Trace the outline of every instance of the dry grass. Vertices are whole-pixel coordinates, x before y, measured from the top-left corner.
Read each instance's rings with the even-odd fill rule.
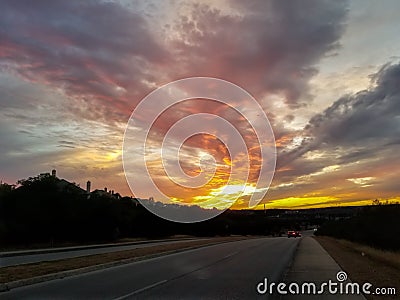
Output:
[[[359,283],[370,282],[375,287],[395,287],[397,295],[393,297],[386,295],[384,296],[366,295],[366,299],[400,299],[400,252],[395,252],[385,251],[345,240],[341,240],[328,237],[315,237],[318,241],[335,260],[340,265],[342,269],[348,273],[351,280]]]
[[[400,270],[400,252],[385,251],[380,249],[373,248],[368,246],[357,244],[351,243],[354,245],[354,249],[359,252],[372,258],[373,259],[380,261],[385,264],[390,265]],[[341,240],[340,242],[345,244],[346,242],[348,243],[350,242],[346,241]]]
[[[244,237],[222,237],[205,240],[181,242],[135,249],[81,257],[36,263],[0,268],[0,283],[6,283],[18,280],[30,278],[64,271],[71,270],[113,262],[124,261],[131,262],[149,256],[166,253],[203,246],[217,243],[241,240],[246,238]]]

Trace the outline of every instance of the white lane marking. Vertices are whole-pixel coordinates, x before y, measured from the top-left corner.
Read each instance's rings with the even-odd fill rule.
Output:
[[[240,252],[238,251],[236,251],[230,254],[225,256],[224,259],[228,258]]]
[[[117,298],[112,299],[114,300],[122,300],[134,295],[140,293],[144,291],[152,288],[162,284],[166,282],[167,282],[167,280],[163,280],[155,283],[142,288],[134,291],[130,293]]]

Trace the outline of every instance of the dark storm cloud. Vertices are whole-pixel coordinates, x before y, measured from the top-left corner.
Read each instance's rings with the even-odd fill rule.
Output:
[[[313,137],[313,144],[324,144],[345,146],[374,145],[383,145],[397,139],[400,135],[400,64],[395,65],[388,65],[382,68],[374,77],[376,83],[376,87],[368,91],[363,91],[353,95],[345,96],[336,101],[328,108],[324,112],[313,117],[306,128],[306,132]]]
[[[269,194],[270,199],[277,199],[302,195],[310,195],[327,196],[336,195],[341,200],[331,200],[345,203],[350,194],[352,200],[361,200],[377,198],[392,199],[400,194],[400,187],[398,183],[398,166],[400,162],[399,150],[400,120],[400,64],[388,65],[383,66],[375,75],[371,76],[372,84],[370,89],[351,95],[342,96],[323,112],[312,117],[302,133],[304,140],[299,146],[292,150],[281,149],[277,161],[277,171],[274,178],[273,188]],[[362,183],[363,178],[367,178],[366,184]]]
[[[313,151],[321,151],[327,155],[331,153],[330,157],[326,157],[321,162],[320,166],[316,165],[315,171],[329,165],[336,164],[346,164],[361,160],[378,158],[383,161],[392,159],[398,156],[398,150],[400,131],[400,64],[383,66],[380,71],[373,76],[374,88],[351,95],[347,95],[340,98],[324,111],[311,118],[304,131],[305,138],[302,144],[293,151],[282,152],[278,160],[278,166],[282,168],[288,165],[298,164],[309,165],[309,161],[303,157],[306,153]],[[304,171],[304,167],[297,167],[298,175]]]

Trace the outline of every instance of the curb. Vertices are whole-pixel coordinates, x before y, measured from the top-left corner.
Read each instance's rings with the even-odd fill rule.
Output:
[[[0,283],[0,293],[3,292],[10,290],[9,289],[7,285],[7,284]]]

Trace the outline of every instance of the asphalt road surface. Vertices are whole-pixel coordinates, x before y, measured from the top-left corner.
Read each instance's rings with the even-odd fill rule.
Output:
[[[252,239],[209,246],[111,268],[66,278],[14,289],[0,294],[0,299],[146,299],[253,299],[259,297],[256,290],[257,284],[266,278],[271,281],[277,281],[281,278],[293,259],[296,247],[300,239],[277,238],[268,238]],[[266,295],[261,296],[265,300]]]
[[[96,254],[100,254],[134,249],[160,245],[166,244],[186,242],[194,240],[205,240],[203,239],[183,239],[181,240],[173,240],[175,241],[168,240],[148,243],[148,242],[141,244],[139,243],[131,245],[105,247],[89,249],[70,250],[63,252],[46,253],[23,255],[12,256],[6,257],[0,257],[0,267],[4,267],[45,261],[49,261],[70,258],[85,256]]]

